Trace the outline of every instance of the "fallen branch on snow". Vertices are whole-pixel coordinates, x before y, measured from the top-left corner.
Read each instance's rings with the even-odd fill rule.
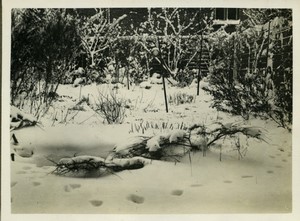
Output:
[[[59,175],[70,176],[77,174],[81,174],[85,175],[98,173],[98,175],[103,175],[108,173],[112,173],[128,169],[139,169],[143,167],[151,162],[151,160],[140,157],[135,157],[128,159],[112,159],[108,160],[100,157],[90,156],[77,156],[70,158],[63,158],[56,163],[50,159],[47,159],[52,162],[56,165],[56,169],[52,173]]]

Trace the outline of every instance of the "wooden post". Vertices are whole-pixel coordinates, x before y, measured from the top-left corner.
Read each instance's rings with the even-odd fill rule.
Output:
[[[17,144],[19,143],[14,133],[12,134],[12,138],[14,142],[14,144],[18,145]]]
[[[119,60],[120,59],[116,58],[116,67],[115,72],[116,76],[117,80],[116,78],[116,83],[119,83]]]
[[[168,113],[168,105],[166,89],[165,80],[165,73],[163,72],[168,72],[167,66],[165,65],[164,67],[164,63],[161,53],[162,55],[160,44],[158,37],[157,38],[157,42],[159,53],[158,55],[154,55],[154,56],[158,56],[158,58],[156,57],[157,58],[159,62],[163,73],[162,74],[162,80],[164,93],[165,105],[166,109],[166,113]]]
[[[162,74],[162,80],[164,93],[165,105],[166,109],[166,113],[168,113],[168,108],[167,95],[166,91],[165,78],[164,74]]]
[[[125,71],[126,71],[127,81],[127,89],[130,90],[129,81],[129,67],[127,67]]]
[[[203,31],[201,32],[200,49],[200,53],[198,57],[198,68],[197,83],[197,96],[199,96],[200,90],[200,80],[201,70],[202,56],[202,52],[203,46],[202,48],[203,42]]]
[[[80,84],[79,99],[80,102],[81,96],[82,84]]]

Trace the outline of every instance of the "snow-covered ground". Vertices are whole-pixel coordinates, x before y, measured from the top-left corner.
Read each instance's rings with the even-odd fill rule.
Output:
[[[233,151],[234,145],[231,141],[225,141],[208,151],[204,157],[201,151],[184,156],[179,163],[154,160],[143,168],[135,170],[127,170],[102,177],[84,178],[78,178],[58,176],[51,173],[56,167],[47,159],[57,161],[64,157],[71,157],[75,155],[92,155],[106,157],[116,144],[124,143],[129,137],[138,134],[133,125],[146,124],[157,124],[159,129],[147,129],[144,133],[149,134],[161,133],[161,122],[167,123],[175,128],[183,124],[187,126],[197,122],[209,125],[216,121],[225,122],[241,122],[242,118],[223,113],[210,108],[211,97],[201,90],[201,95],[197,96],[195,102],[177,105],[169,104],[169,114],[165,110],[163,96],[162,85],[152,85],[150,90],[137,87],[129,89],[119,87],[117,94],[127,100],[130,107],[127,111],[123,124],[109,125],[87,105],[83,104],[85,111],[73,111],[67,114],[67,108],[72,107],[78,102],[79,96],[89,97],[90,102],[93,106],[99,91],[109,90],[108,85],[101,86],[89,85],[80,88],[74,88],[70,85],[61,85],[58,90],[58,94],[62,97],[41,121],[43,128],[33,127],[13,131],[24,151],[29,150],[34,154],[26,159],[15,154],[15,161],[11,161],[11,205],[12,213],[74,213],[129,214],[220,213],[288,213],[292,211],[292,134],[284,129],[280,128],[272,121],[256,119],[251,119],[244,123],[248,125],[261,127],[267,130],[268,143],[241,137],[242,145],[248,143],[247,154],[240,160],[237,151]],[[195,95],[197,91],[195,87],[181,89],[168,86],[167,90],[168,96],[180,92]],[[65,122],[60,125],[59,121]]]

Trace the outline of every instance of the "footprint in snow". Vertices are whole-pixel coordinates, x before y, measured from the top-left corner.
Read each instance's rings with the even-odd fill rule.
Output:
[[[269,170],[268,169],[267,173],[271,174],[275,172],[271,170]]]
[[[98,207],[100,206],[104,203],[102,201],[98,200],[91,200],[89,201],[93,206]]]
[[[226,180],[222,182],[227,183],[228,183],[228,184],[233,182],[229,180]]]
[[[254,176],[250,175],[244,175],[240,177],[244,178],[252,178]]]
[[[183,194],[183,190],[173,190],[171,193],[172,195],[177,196],[181,196]]]
[[[284,168],[280,165],[276,165],[275,168]]]
[[[66,192],[70,192],[70,187],[67,185],[64,186],[64,191]]]
[[[282,162],[287,162],[287,160],[285,159],[283,159]]]
[[[64,191],[67,192],[69,192],[73,189],[79,188],[82,186],[79,184],[68,184],[70,185],[65,185],[64,187]]]
[[[201,184],[192,184],[191,187],[200,187],[204,185]]]
[[[139,204],[145,203],[144,202],[144,197],[133,194],[129,194],[131,195],[127,196],[127,200],[128,200],[134,203]]]
[[[80,188],[82,186],[79,184],[70,184],[70,187],[73,189]]]
[[[273,159],[276,158],[275,156],[271,155],[268,156]]]
[[[38,186],[42,184],[39,182],[33,182],[33,186]]]

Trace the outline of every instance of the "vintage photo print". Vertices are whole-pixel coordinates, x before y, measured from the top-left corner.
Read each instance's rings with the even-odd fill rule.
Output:
[[[149,2],[115,1],[104,3],[92,1],[37,2],[5,1],[3,5],[2,64],[1,215],[3,220],[76,219],[102,219],[115,220],[156,219],[225,220],[229,219],[294,220],[299,219],[299,152],[297,148],[298,134],[297,99],[299,32],[299,8],[294,1],[278,1],[271,2],[266,1],[242,2],[201,2],[159,1]]]

